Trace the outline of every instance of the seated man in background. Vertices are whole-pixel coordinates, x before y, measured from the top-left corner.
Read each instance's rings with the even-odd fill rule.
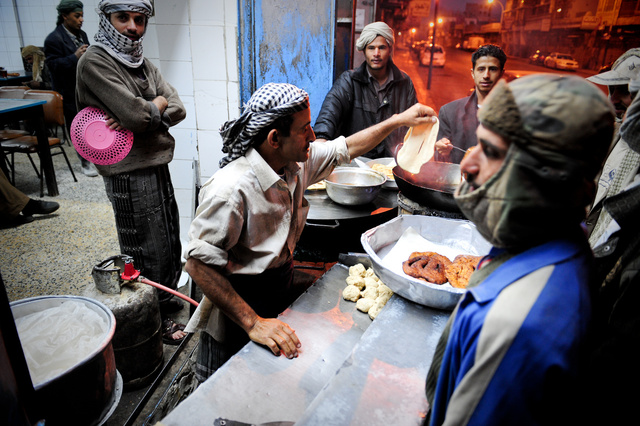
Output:
[[[205,297],[190,320],[186,332],[202,329],[195,375],[202,382],[251,340],[266,346],[277,356],[297,357],[301,344],[293,329],[277,318],[305,289],[295,288],[293,281],[293,254],[304,227],[310,204],[303,196],[307,187],[327,177],[337,165],[346,163],[368,151],[398,127],[432,123],[434,110],[418,103],[404,112],[349,137],[316,143],[311,124],[308,94],[304,91],[287,83],[268,83],[257,90],[247,104],[241,117],[224,124],[221,130],[226,156],[220,163],[221,169],[203,185],[199,197],[200,202],[189,231],[189,243],[183,254],[187,261],[186,270],[201,289]]]
[[[314,132],[319,140],[331,140],[341,136],[349,136],[373,125],[379,123],[417,103],[415,89],[409,76],[395,65],[392,59],[395,40],[393,30],[383,22],[374,22],[364,27],[356,45],[357,50],[364,52],[365,62],[355,70],[348,70],[341,74],[325,98],[314,126]],[[395,156],[397,146],[404,140],[407,128],[400,128],[395,130],[380,144],[364,155],[370,158],[391,157]]]
[[[2,170],[0,168],[0,219],[2,219],[2,228],[21,225],[27,223],[34,222],[33,214],[50,214],[58,210],[59,204],[55,202],[40,200],[35,200],[30,198],[12,185],[11,184]]]
[[[442,106],[439,112],[439,129],[437,138],[435,160],[459,164],[467,149],[476,145],[476,130],[478,126],[477,112],[487,96],[503,75],[507,56],[499,46],[493,45],[485,45],[477,49],[471,56],[472,64],[471,74],[476,88],[470,96],[453,101]],[[461,150],[454,150],[454,146]]]
[[[500,81],[486,99],[478,115],[477,146],[461,163],[462,170],[469,177],[458,188],[455,198],[462,211],[493,247],[471,276],[468,288],[453,312],[438,343],[427,379],[427,398],[431,405],[430,424],[572,424],[579,410],[587,411],[579,397],[579,379],[592,317],[591,300],[592,254],[581,224],[594,191],[593,180],[607,152],[607,143],[613,135],[614,110],[601,90],[579,77],[556,74],[537,74],[508,83]]]

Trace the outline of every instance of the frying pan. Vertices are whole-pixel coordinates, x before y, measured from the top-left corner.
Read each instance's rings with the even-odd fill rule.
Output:
[[[412,174],[396,165],[392,170],[395,180],[401,193],[410,199],[424,206],[443,211],[454,213],[461,213],[459,208],[453,197],[457,184],[453,185],[451,181],[433,178],[432,170],[438,169],[447,176],[455,171],[456,167],[447,167],[437,166],[425,168],[426,164],[422,168],[419,174]],[[459,164],[429,162],[435,164],[443,164],[447,166],[456,166],[459,174]],[[427,173],[422,174],[426,169]]]

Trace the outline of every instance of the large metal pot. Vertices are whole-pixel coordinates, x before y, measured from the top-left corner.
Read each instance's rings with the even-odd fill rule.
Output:
[[[115,317],[105,305],[93,299],[77,296],[44,296],[24,299],[10,303],[14,320],[50,308],[59,306],[63,303],[71,300],[83,303],[103,318],[107,324],[107,331],[101,338],[101,343],[87,356],[60,374],[34,386],[38,418],[45,419],[47,426],[56,425],[96,425],[106,418],[117,404],[116,392],[117,370],[111,341],[115,331]]]
[[[446,167],[444,168],[437,166],[432,169],[427,169],[428,173],[422,174],[424,166],[420,174],[412,174],[397,166],[393,168],[394,177],[399,189],[405,196],[419,204],[435,209],[455,213],[460,213],[460,209],[454,199],[453,194],[457,185],[451,185],[452,180],[440,179],[434,178],[433,173],[437,172],[436,168],[440,169],[442,176],[450,176],[456,172],[456,165],[459,173],[459,165],[444,163],[432,163],[435,164],[445,164],[453,167]]]
[[[371,169],[351,167],[337,167],[326,179],[326,188],[327,194],[334,202],[345,205],[358,205],[370,203],[377,197],[383,185],[386,181],[386,177],[382,174]]]

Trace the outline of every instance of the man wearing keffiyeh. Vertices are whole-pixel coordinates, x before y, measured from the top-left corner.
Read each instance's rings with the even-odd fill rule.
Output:
[[[97,165],[97,170],[104,178],[107,195],[113,205],[121,252],[133,257],[135,266],[146,278],[176,290],[182,271],[178,208],[168,166],[173,157],[175,142],[168,129],[185,119],[186,112],[175,88],[168,83],[154,65],[144,58],[142,41],[153,9],[150,0],[102,0],[98,6],[100,22],[95,42],[79,60],[76,101],[80,109],[90,106],[103,110],[109,118],[106,125],[113,129],[128,129],[134,133],[133,147],[125,159],[113,165]],[[174,323],[169,315],[184,306],[168,293],[159,291],[160,312],[163,320],[163,341],[168,344],[178,344],[186,335],[182,330],[184,326]]]
[[[247,103],[241,116],[224,124],[220,132],[223,139],[223,151],[228,155],[219,163],[222,167],[200,190],[198,211],[189,231],[190,242],[184,252],[187,262],[186,269],[205,296],[188,324],[186,331],[202,330],[196,372],[198,379],[203,381],[250,340],[267,346],[276,355],[283,354],[289,358],[296,358],[301,344],[294,331],[286,324],[276,318],[304,289],[293,288],[293,252],[304,227],[309,206],[303,195],[306,188],[328,176],[336,165],[347,163],[374,147],[396,128],[430,122],[434,113],[431,108],[418,104],[405,112],[346,138],[342,137],[322,143],[314,143],[315,137],[311,124],[308,94],[304,90],[286,83],[269,83],[258,89]]]
[[[79,59],[85,52],[89,44],[87,34],[81,29],[84,19],[82,2],[78,0],[61,0],[57,7],[58,14],[56,29],[47,36],[44,43],[44,51],[45,61],[51,75],[52,83],[52,89],[63,95],[63,108],[67,129],[70,134],[70,126],[77,112],[75,101],[76,67]],[[83,158],[78,154],[82,167],[82,172],[86,175],[92,177],[97,176],[97,172],[91,163]]]

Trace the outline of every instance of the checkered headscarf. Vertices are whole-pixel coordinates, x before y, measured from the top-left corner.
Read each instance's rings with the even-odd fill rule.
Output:
[[[128,67],[135,68],[139,67],[143,61],[143,37],[136,41],[133,41],[127,37],[119,33],[110,22],[109,15],[113,13],[122,11],[137,12],[146,15],[147,19],[151,16],[153,8],[149,0],[102,0],[98,6],[98,12],[100,20],[98,32],[94,36],[97,45],[104,49],[114,58],[123,64]]]
[[[243,114],[237,119],[228,121],[221,127],[220,131],[223,141],[222,151],[228,155],[219,162],[221,168],[225,166],[232,161],[244,155],[251,145],[252,140],[262,129],[271,124],[278,118],[290,115],[309,107],[309,98],[307,92],[293,85],[285,83],[267,83],[256,91],[245,106]]]

